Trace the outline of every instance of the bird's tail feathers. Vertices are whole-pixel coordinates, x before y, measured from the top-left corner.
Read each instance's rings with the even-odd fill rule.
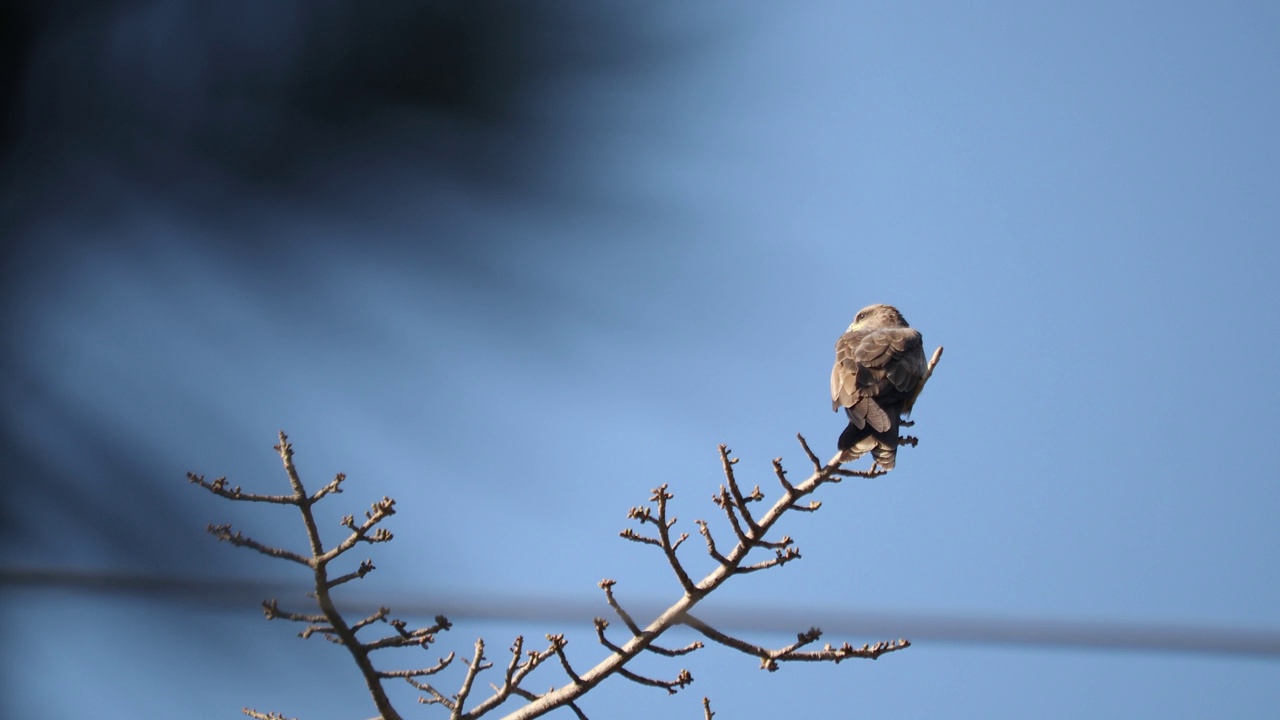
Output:
[[[849,451],[849,460],[857,459],[869,452],[873,455],[876,464],[885,470],[892,469],[895,465],[899,426],[898,418],[891,414],[892,421],[888,430],[881,432],[876,430],[868,424],[860,428],[854,422],[850,422],[840,436],[838,442],[838,450]]]
[[[878,443],[876,447],[871,451],[875,460],[875,464],[885,471],[893,469],[896,463],[896,440],[893,446],[882,443]]]

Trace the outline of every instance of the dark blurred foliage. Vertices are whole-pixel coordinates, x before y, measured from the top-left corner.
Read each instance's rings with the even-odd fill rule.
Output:
[[[78,291],[60,272],[62,261],[89,247],[143,264],[153,261],[130,233],[115,231],[123,216],[154,213],[199,227],[201,240],[160,238],[159,243],[197,242],[198,255],[226,262],[265,309],[295,296],[297,289],[280,280],[274,260],[324,251],[306,232],[277,232],[312,209],[340,207],[395,229],[338,240],[464,285],[508,287],[525,304],[555,299],[518,289],[530,278],[498,277],[489,261],[517,236],[429,223],[433,209],[461,195],[493,208],[515,202],[553,206],[573,204],[572,165],[581,140],[592,133],[590,112],[558,103],[558,92],[587,78],[618,77],[666,61],[650,8],[598,8],[590,4],[447,1],[261,3],[251,0],[210,3],[127,0],[96,2],[29,1],[6,3],[0,23],[5,101],[2,122],[3,326],[7,419],[0,440],[4,469],[3,539],[20,547],[74,542],[67,529],[136,566],[169,566],[197,551],[222,560],[230,555],[212,546],[163,541],[202,527],[208,510],[188,511],[146,488],[171,477],[115,427],[117,420],[54,391],[24,355],[23,329],[41,323],[31,287],[41,283],[69,283],[57,292]],[[22,415],[35,409],[66,436],[33,448]],[[92,478],[68,476],[46,448],[60,445],[99,470]]]
[[[95,168],[105,166],[190,211],[218,215],[242,192],[315,200],[327,193],[390,191],[363,174],[394,162],[486,195],[554,193],[558,165],[590,123],[561,122],[569,113],[537,113],[553,101],[556,89],[585,77],[626,72],[660,57],[640,18],[566,3],[465,2],[307,3],[261,4],[244,0],[213,4],[137,0],[111,3],[21,2],[6,9],[4,80],[9,100],[3,122],[7,211],[28,222],[69,205],[93,204]]]

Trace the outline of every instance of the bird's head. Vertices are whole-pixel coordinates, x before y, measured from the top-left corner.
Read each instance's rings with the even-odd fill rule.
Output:
[[[890,327],[909,327],[908,323],[899,311],[893,306],[882,304],[875,304],[864,308],[858,312],[853,323],[849,326],[848,330]]]

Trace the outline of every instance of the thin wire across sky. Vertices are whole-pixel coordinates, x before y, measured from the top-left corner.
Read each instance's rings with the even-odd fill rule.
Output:
[[[1170,652],[1280,659],[1280,630],[1185,624],[888,612],[808,607],[753,607],[729,607],[702,612],[699,616],[727,630],[791,634],[818,624],[829,638],[906,638],[917,644],[923,641],[965,644],[1071,648],[1098,651]],[[245,578],[207,579],[56,568],[0,569],[0,590],[25,589],[52,592],[95,593],[130,596],[214,608],[255,605],[268,597],[304,599],[304,586],[261,582]],[[473,596],[460,594],[438,596],[418,594],[373,598],[356,593],[344,603],[351,611],[372,611],[382,604],[391,607],[397,617],[429,617],[442,613],[452,619],[589,623],[592,618],[611,614],[603,600],[588,601],[558,597]],[[629,602],[627,610],[639,617],[659,614],[664,608],[655,601]]]

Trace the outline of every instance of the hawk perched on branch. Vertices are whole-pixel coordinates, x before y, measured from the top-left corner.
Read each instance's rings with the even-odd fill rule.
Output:
[[[844,408],[850,422],[838,440],[839,450],[849,451],[853,460],[871,451],[879,468],[889,470],[895,465],[900,420],[911,410],[927,367],[921,333],[911,328],[898,310],[890,305],[876,304],[859,311],[854,321],[835,344],[836,359],[831,378],[832,410]]]

